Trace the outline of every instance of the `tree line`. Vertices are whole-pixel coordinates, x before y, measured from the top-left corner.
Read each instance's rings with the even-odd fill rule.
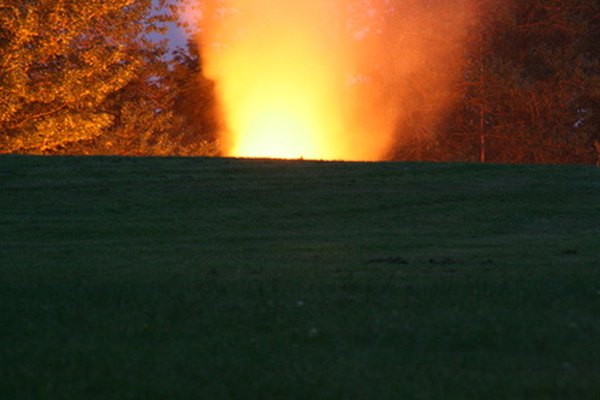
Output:
[[[493,11],[484,13],[482,24],[470,37],[471,50],[463,79],[459,84],[461,99],[438,134],[434,157],[443,159],[513,163],[598,163],[600,159],[600,3],[594,0],[531,0],[508,2],[489,2],[483,5]]]
[[[158,155],[219,155],[217,133],[219,127],[213,82],[202,77],[202,60],[194,44],[174,50],[162,36],[170,24],[177,24],[177,9],[167,0],[60,1],[52,0],[1,0],[0,5],[0,153]],[[540,0],[505,2],[481,0],[481,9],[488,9],[469,34],[469,50],[462,79],[456,83],[457,102],[426,140],[394,149],[392,159],[474,161],[513,163],[597,163],[600,157],[600,4],[594,0]]]

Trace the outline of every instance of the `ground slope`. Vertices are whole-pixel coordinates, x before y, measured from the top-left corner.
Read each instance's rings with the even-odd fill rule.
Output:
[[[599,398],[600,391],[600,168],[581,167],[376,163],[333,163],[213,159],[53,158],[3,156],[0,165],[0,398],[170,398],[346,398],[369,399],[400,398]]]

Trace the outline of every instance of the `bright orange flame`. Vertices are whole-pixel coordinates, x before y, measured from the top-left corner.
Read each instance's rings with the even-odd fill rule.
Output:
[[[394,144],[400,141],[411,142],[398,136],[399,131],[415,131],[402,128],[403,121],[415,115],[421,115],[419,136],[435,122],[434,117],[448,102],[447,88],[452,76],[458,75],[456,52],[445,40],[457,43],[456,49],[460,49],[460,39],[452,40],[450,33],[464,25],[458,22],[468,0],[447,0],[433,3],[428,0],[406,0],[397,4],[389,0],[197,0],[200,7],[200,29],[205,75],[216,82],[225,128],[221,135],[227,156],[359,160],[380,160],[385,158]],[[410,90],[420,84],[417,97]],[[432,99],[422,104],[415,101],[424,98]],[[444,23],[448,25],[448,32],[444,32]],[[418,71],[421,79],[414,79]]]
[[[329,79],[332,67],[324,57],[318,57],[319,63],[315,62],[314,50],[301,45],[301,38],[290,36],[268,46],[252,45],[252,55],[240,54],[238,50],[221,60],[217,75],[225,73],[228,78],[219,80],[221,97],[225,110],[229,132],[226,140],[230,145],[228,152],[230,156],[288,158],[339,158],[339,146],[336,138],[340,133],[341,104],[335,101],[336,93]],[[253,61],[248,62],[247,56]]]

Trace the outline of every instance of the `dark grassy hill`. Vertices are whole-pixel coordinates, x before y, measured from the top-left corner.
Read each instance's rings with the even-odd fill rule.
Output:
[[[374,163],[331,163],[214,159],[45,158],[3,156],[0,165],[0,398],[170,399],[189,398],[409,399],[414,398],[600,398],[600,168],[581,167]]]

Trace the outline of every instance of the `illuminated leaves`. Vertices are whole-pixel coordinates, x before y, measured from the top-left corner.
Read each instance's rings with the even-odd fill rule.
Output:
[[[143,68],[148,68],[152,53],[143,46],[142,39],[147,32],[163,29],[160,25],[169,21],[169,17],[153,11],[153,1],[116,0],[109,2],[98,0],[83,1],[73,0],[45,0],[33,1],[5,0],[0,5],[0,151],[48,152],[67,144],[97,137],[113,127],[120,112],[120,105],[110,101],[109,97],[119,92],[133,80],[140,78]]]
[[[11,150],[17,150],[31,152],[44,152],[49,150],[53,150],[70,142],[75,142],[83,140],[87,140],[97,136],[113,122],[113,116],[108,114],[88,113],[65,113],[58,113],[54,117],[41,119],[31,127],[31,131],[26,134],[17,136],[13,141]]]

